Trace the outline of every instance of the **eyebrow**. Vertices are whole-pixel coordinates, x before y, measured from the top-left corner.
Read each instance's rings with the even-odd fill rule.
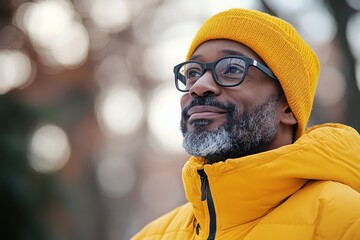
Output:
[[[224,49],[226,50],[222,50],[218,52],[221,53],[228,55],[233,55],[246,56],[246,55],[239,51],[232,50],[228,49]],[[202,56],[200,55],[194,55],[188,60],[195,60],[199,58],[200,57]]]
[[[223,50],[220,52],[228,55],[238,55],[248,57],[248,56],[243,53],[239,51],[231,50]]]

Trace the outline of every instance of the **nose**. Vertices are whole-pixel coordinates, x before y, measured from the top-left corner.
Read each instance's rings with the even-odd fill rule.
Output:
[[[199,96],[203,96],[216,95],[220,93],[220,88],[221,86],[217,84],[213,78],[212,74],[210,70],[207,70],[195,83],[189,90],[189,94],[194,97]]]

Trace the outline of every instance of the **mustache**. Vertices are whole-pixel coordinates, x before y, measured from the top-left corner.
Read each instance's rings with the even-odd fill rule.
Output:
[[[188,116],[188,112],[192,107],[197,106],[213,106],[224,110],[228,112],[233,112],[235,108],[234,104],[228,103],[223,103],[216,100],[212,97],[210,97],[204,96],[206,97],[201,97],[193,98],[189,104],[182,110],[182,116],[183,118]]]

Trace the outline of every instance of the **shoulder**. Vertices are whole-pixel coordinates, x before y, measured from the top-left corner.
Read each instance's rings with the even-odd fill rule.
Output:
[[[319,140],[317,139],[331,140],[340,141],[338,140],[355,141],[359,144],[360,136],[359,134],[353,127],[342,124],[336,123],[327,123],[325,124],[315,125],[306,129],[304,136],[306,136],[310,138],[310,139],[314,139]]]
[[[338,182],[330,181],[311,181],[299,190],[262,219],[252,232],[252,239],[262,239],[270,234],[276,239],[291,239],[302,240],[306,239],[337,240],[347,240],[360,239],[360,193],[348,186]]]
[[[316,235],[325,239],[360,239],[360,193],[348,186],[339,182],[327,181],[322,181],[320,182],[316,182],[308,186],[309,190],[315,192],[316,198]]]
[[[360,193],[355,190],[349,186],[345,184],[339,182],[333,181],[312,181],[307,184],[292,197],[302,199],[302,201],[311,203],[315,206],[318,211],[321,210],[318,214],[319,219],[323,215],[328,215],[325,217],[338,216],[344,216],[340,219],[345,219],[351,217],[352,215],[360,217]]]
[[[326,222],[331,219],[336,220],[336,222],[348,220],[352,221],[360,217],[360,193],[347,185],[333,181],[310,181],[310,182],[288,199],[283,205],[289,207],[288,210],[293,208],[300,208],[298,213],[304,212],[306,210],[311,211],[313,215],[312,218],[321,226],[322,221]]]
[[[275,210],[274,214],[282,217],[283,221],[285,216],[287,223],[296,225],[311,226],[315,239],[360,239],[360,193],[348,186],[339,182],[329,181],[311,181],[297,192]]]
[[[148,224],[133,237],[132,240],[143,239],[141,240],[148,239],[148,240],[155,239],[186,239],[193,234],[194,228],[193,224],[194,224],[193,208],[191,204],[187,203],[175,209],[151,222]]]
[[[339,182],[333,181],[321,181],[311,180],[301,189],[292,196],[298,196],[307,195],[315,197],[320,201],[324,200],[326,201],[332,199],[332,200],[336,199],[338,201],[349,201],[357,203],[360,199],[360,193],[355,190],[347,185]],[[352,198],[348,199],[347,196],[352,195]]]

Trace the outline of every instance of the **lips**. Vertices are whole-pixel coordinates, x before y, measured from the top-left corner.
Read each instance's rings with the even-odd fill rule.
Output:
[[[220,115],[222,115],[226,113],[227,112],[223,109],[217,107],[205,105],[199,105],[191,108],[187,113],[189,120],[202,119],[206,119],[218,117]]]

